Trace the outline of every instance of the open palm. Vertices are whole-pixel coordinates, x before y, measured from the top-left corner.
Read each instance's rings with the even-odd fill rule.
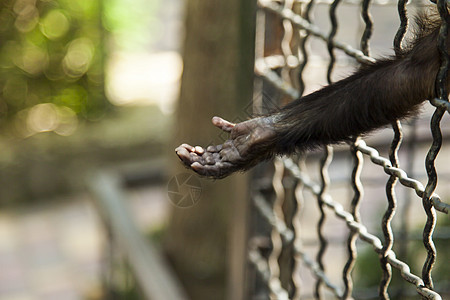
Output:
[[[257,118],[235,124],[218,117],[213,117],[212,122],[214,125],[222,130],[230,133],[230,138],[221,145],[209,146],[205,149],[199,146],[192,146],[184,143],[175,149],[178,156],[188,168],[192,169],[200,175],[215,178],[222,178],[227,176],[234,172],[247,169],[253,166],[269,155],[266,146],[274,136],[274,132],[269,122],[263,118]]]

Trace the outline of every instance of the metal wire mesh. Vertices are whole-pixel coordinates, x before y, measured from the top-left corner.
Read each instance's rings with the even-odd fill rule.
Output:
[[[445,0],[438,0],[436,4],[443,20],[438,43],[442,64],[436,80],[437,98],[429,101],[436,108],[431,121],[432,144],[425,161],[428,181],[425,187],[418,180],[408,177],[407,172],[399,167],[398,151],[402,141],[402,129],[399,120],[392,125],[394,134],[389,153],[389,158],[382,157],[376,149],[368,146],[361,138],[356,138],[349,148],[354,163],[351,178],[353,194],[348,211],[338,202],[334,201],[328,191],[330,184],[328,170],[333,157],[333,148],[329,146],[325,148],[320,164],[320,181],[313,181],[303,169],[304,157],[275,158],[273,174],[268,184],[267,175],[256,180],[252,194],[253,203],[262,219],[268,226],[270,233],[269,242],[256,237],[250,240],[249,259],[264,285],[260,290],[269,294],[271,299],[300,299],[301,281],[298,272],[300,265],[308,267],[315,279],[313,297],[318,299],[322,298],[324,289],[330,291],[336,298],[347,299],[352,297],[353,286],[352,271],[357,259],[356,240],[367,242],[379,256],[382,272],[379,285],[378,298],[389,299],[388,289],[392,276],[392,268],[398,269],[403,279],[414,286],[418,294],[427,299],[442,299],[434,289],[431,272],[436,259],[436,249],[433,242],[433,233],[436,223],[436,210],[447,214],[450,206],[441,201],[435,191],[438,177],[434,164],[442,143],[440,122],[446,111],[450,112],[445,83],[450,60],[447,51],[447,29],[449,18]],[[326,42],[329,55],[327,81],[331,84],[333,71],[336,62],[335,51],[340,51],[362,64],[376,62],[370,54],[370,41],[373,30],[373,23],[370,11],[371,4],[393,4],[393,1],[347,1],[343,0],[325,1],[312,0],[308,1],[287,0],[283,1],[258,0],[255,74],[287,99],[295,99],[305,92],[304,70],[309,60],[308,41],[314,37]],[[412,273],[407,263],[399,260],[393,250],[394,234],[391,223],[397,208],[395,189],[397,183],[413,190],[422,201],[427,218],[423,231],[423,244],[428,254],[420,276]],[[389,178],[386,184],[387,209],[381,221],[383,240],[368,232],[367,228],[361,221],[359,209],[364,192],[360,177],[364,154],[376,165],[381,166]],[[330,211],[350,229],[346,244],[348,258],[342,271],[342,284],[335,283],[327,274],[324,258],[328,242],[322,231]],[[316,225],[318,241],[318,250],[314,258],[306,254],[300,236],[299,213],[304,205],[302,195],[306,189],[316,197],[320,216]],[[337,39],[336,35],[338,31],[337,8],[342,3],[360,6],[364,27],[359,50]],[[268,28],[267,17],[276,18],[282,21],[281,31],[279,40],[281,53],[271,53],[265,47],[266,31],[277,32],[272,28]],[[394,49],[397,54],[401,49],[408,25],[406,0],[399,0],[397,4],[400,24],[394,39]],[[329,5],[329,17],[331,28],[328,33],[311,21],[311,11],[317,3]],[[261,112],[261,100],[255,100],[255,111]],[[281,269],[288,270],[289,278],[284,278]],[[261,296],[254,287],[253,298]],[[288,201],[290,212],[283,209]]]

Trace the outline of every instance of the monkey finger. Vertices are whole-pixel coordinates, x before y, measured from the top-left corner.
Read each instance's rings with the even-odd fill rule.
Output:
[[[217,151],[216,147],[215,145],[211,145],[207,147],[206,151],[212,153],[218,152]]]
[[[217,179],[222,178],[234,172],[235,167],[233,164],[225,162],[219,162],[214,165],[203,165],[197,162],[191,165],[191,168],[200,175],[210,177]]]
[[[191,164],[190,159],[190,152],[185,148],[180,146],[175,149],[175,151],[177,155],[184,163],[189,165]]]
[[[204,163],[204,161],[201,156],[198,155],[194,152],[189,152],[189,150],[187,148],[183,147],[179,147],[176,149],[176,153],[180,159],[184,162],[185,165],[190,166],[192,163],[197,162]]]
[[[236,124],[232,123],[217,116],[216,116],[212,118],[212,123],[217,127],[223,130],[224,131],[229,132],[233,129]]]
[[[174,150],[176,151],[183,148],[189,150],[187,151],[191,152],[195,151],[195,147],[192,146],[188,144],[185,143],[181,145]]]
[[[194,150],[197,154],[201,155],[206,152],[205,151],[201,146],[200,146],[196,146],[195,145]]]
[[[222,146],[223,147],[220,143],[219,145],[211,145],[207,147],[206,152],[213,153],[217,153],[222,150]]]

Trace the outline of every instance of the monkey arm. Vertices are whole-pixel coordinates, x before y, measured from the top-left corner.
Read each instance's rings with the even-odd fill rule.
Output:
[[[421,103],[435,95],[434,84],[440,63],[436,45],[438,31],[436,27],[416,39],[410,49],[394,58],[382,60],[376,63],[363,67],[354,74],[316,92],[293,101],[279,111],[265,117],[256,118],[235,125],[217,117],[213,117],[213,124],[225,131],[230,132],[230,138],[222,145],[209,147],[205,149],[184,144],[176,149],[176,153],[186,166],[191,168],[201,175],[216,178],[225,177],[238,170],[245,170],[276,154],[287,154],[297,151],[302,151],[322,145],[349,141],[353,137],[369,132],[415,113]]]
[[[433,57],[429,56],[422,62],[411,57],[382,61],[361,70],[349,77],[326,87],[319,91],[296,100],[281,109],[279,119],[274,125],[276,133],[275,143],[277,147],[277,152],[288,153],[298,150],[302,150],[326,144],[348,141],[353,137],[364,134],[416,113],[420,105],[424,100],[431,99],[434,95],[434,84],[439,66],[439,57],[437,53]]]

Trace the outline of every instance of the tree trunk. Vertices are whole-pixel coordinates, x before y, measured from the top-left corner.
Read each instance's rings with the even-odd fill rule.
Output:
[[[205,146],[222,142],[227,136],[211,124],[211,118],[216,114],[232,121],[245,120],[251,113],[252,87],[253,81],[255,6],[254,1],[227,0],[187,0],[186,31],[183,56],[184,68],[177,115],[176,133],[173,148],[184,142]],[[199,202],[191,208],[174,208],[165,238],[165,248],[168,255],[192,299],[244,299],[244,277],[248,204],[247,177],[241,173],[219,181],[201,179],[202,193]],[[173,174],[188,172],[179,164]],[[174,153],[173,160],[177,160]]]

